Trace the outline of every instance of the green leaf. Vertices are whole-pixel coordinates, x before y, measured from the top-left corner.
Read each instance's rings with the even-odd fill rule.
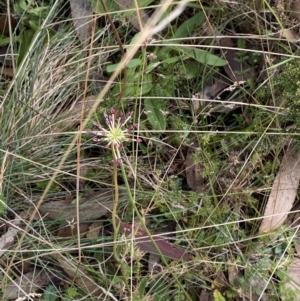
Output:
[[[142,7],[149,7],[147,6],[153,2],[155,1],[153,0],[140,0],[139,2],[139,6]]]
[[[14,11],[18,13],[22,13],[26,11],[27,9],[31,4],[24,0],[19,0],[14,6]]]
[[[138,40],[140,39],[141,33],[142,32],[137,32],[139,33],[136,33],[134,37],[132,39],[129,45],[123,47],[128,51],[126,52],[130,52],[131,48],[132,48],[136,45]]]
[[[187,58],[192,58],[203,64],[213,66],[223,66],[227,65],[227,61],[221,58],[206,51],[194,48],[195,49],[178,46],[179,47],[170,47],[172,48],[183,53]]]
[[[5,199],[3,194],[1,192],[0,195],[0,215],[1,215],[6,212],[6,205],[7,203]]]
[[[12,38],[8,37],[1,36],[0,39],[0,46],[6,45],[10,43],[10,39]],[[18,36],[14,36],[13,38],[13,42],[18,42],[22,41],[22,37]]]
[[[21,39],[22,39],[22,43],[20,43],[20,47],[18,53],[17,65],[21,65],[20,64],[25,56],[26,56],[28,51],[29,51],[32,40],[35,34],[35,31],[31,29],[29,29],[27,30],[22,32]]]
[[[58,300],[59,293],[57,289],[54,285],[49,285],[45,290],[43,295],[43,299],[46,301],[54,301]]]
[[[181,56],[173,56],[175,57],[171,57],[166,59],[162,61],[162,63],[168,65],[168,64],[172,64],[180,61],[181,60]]]
[[[142,79],[143,81],[140,86],[140,89],[138,90],[138,94],[135,95],[143,96],[146,95],[152,90],[153,86],[153,77],[151,73],[147,74],[145,74]]]
[[[152,90],[153,86],[152,78],[152,74],[150,73],[144,75],[142,84],[140,81],[141,79],[139,74],[134,75],[136,76],[131,77],[131,81],[126,83],[126,87],[124,95],[124,97],[134,97],[146,95]],[[115,95],[118,90],[117,95],[120,91],[121,85],[121,83],[114,89],[113,90],[113,91]],[[129,75],[128,78],[130,78]]]
[[[192,79],[196,77],[198,74],[199,76],[199,67],[195,64],[189,63],[187,63],[184,65],[186,77],[188,79]]]
[[[149,98],[144,100],[145,110],[147,113],[148,120],[149,122],[152,126],[154,130],[159,130],[164,131],[166,128],[166,120],[165,116],[158,106],[157,107],[158,100]]]
[[[50,7],[48,6],[37,6],[39,7],[32,8],[28,10],[28,13],[39,17],[43,17],[46,18],[50,10]]]
[[[140,283],[139,290],[139,294],[140,298],[143,298],[145,294],[145,289],[148,281],[147,277],[143,277]]]
[[[213,293],[214,299],[214,301],[226,301],[226,300],[222,295],[219,290],[215,289]]]
[[[204,16],[203,12],[200,12],[188,19],[179,26],[176,30],[174,34],[174,36],[175,38],[190,37],[195,27],[200,25],[203,21],[204,20]]]
[[[110,16],[112,17],[117,14],[115,13],[112,12],[116,12],[120,10],[118,4],[114,1],[108,0],[104,0],[104,2],[109,12],[111,12]],[[93,7],[93,11],[99,14],[106,14],[106,12],[102,5],[101,1],[97,0],[94,0],[90,1]]]
[[[141,65],[141,59],[133,59],[129,61],[127,65],[128,68],[134,68],[140,65]],[[113,72],[119,67],[120,63],[116,64],[114,64],[106,66],[106,71],[110,73],[111,72]]]

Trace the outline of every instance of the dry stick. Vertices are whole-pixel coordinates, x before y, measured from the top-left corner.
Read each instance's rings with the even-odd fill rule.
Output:
[[[143,25],[141,16],[139,8],[139,4],[138,4],[137,0],[134,0],[135,7],[136,9],[137,17],[140,29],[141,32],[143,29]]]
[[[80,170],[81,148],[81,134],[78,135],[77,148],[77,165],[76,188],[76,210],[77,226],[76,224],[77,232],[78,255],[78,260],[80,264],[81,262],[81,246],[80,223],[80,217],[79,198],[80,174]],[[88,82],[90,73],[90,69],[92,53],[93,39],[94,41],[95,25],[96,21],[94,17],[93,21],[93,25],[92,32],[89,45],[89,51],[87,59],[87,69],[85,81],[83,94],[82,101],[81,111],[79,127],[79,133],[82,133],[83,129],[83,118],[85,110],[86,94],[87,94]],[[86,51],[85,47],[83,50]]]
[[[82,124],[82,128],[84,128],[90,119],[99,104],[102,100],[105,95],[108,91],[112,83],[117,77],[121,72],[122,70],[132,58],[137,51],[143,44],[148,37],[156,31],[160,24],[156,25],[158,23],[164,12],[168,7],[171,4],[172,0],[167,0],[154,14],[154,15],[148,22],[142,31],[140,36],[130,50],[122,59],[118,68],[112,75],[109,80],[98,95],[92,108],[88,114],[86,119]],[[11,268],[15,259],[18,249],[20,249],[26,234],[28,231],[33,220],[35,215],[37,214],[38,210],[44,199],[51,187],[54,180],[57,176],[68,156],[75,144],[78,139],[78,136],[82,134],[78,131],[75,136],[72,140],[64,155],[59,163],[57,168],[50,179],[40,199],[36,205],[34,211],[29,220],[23,233],[20,238],[16,247],[16,251],[12,257],[9,264],[7,273]],[[174,18],[180,14],[183,11],[185,4],[189,2],[189,0],[182,0],[177,7],[172,13],[177,12],[177,15],[173,14]],[[5,283],[6,275],[3,276],[2,283]],[[47,23],[47,18],[42,25],[42,28]],[[39,35],[37,35],[33,42],[36,40]],[[12,89],[12,85],[8,88]],[[55,5],[51,8],[54,9]]]

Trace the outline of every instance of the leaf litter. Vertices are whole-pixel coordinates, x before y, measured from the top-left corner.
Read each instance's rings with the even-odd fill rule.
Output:
[[[300,154],[298,150],[291,144],[285,153],[281,163],[279,171],[275,178],[267,204],[264,213],[262,222],[259,229],[260,233],[266,232],[270,232],[281,226],[285,221],[292,207],[296,197],[300,179]]]

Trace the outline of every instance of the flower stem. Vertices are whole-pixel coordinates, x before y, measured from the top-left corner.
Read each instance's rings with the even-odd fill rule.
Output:
[[[131,193],[131,190],[129,186],[125,169],[123,163],[120,164],[123,178],[127,190],[130,203],[140,222],[143,228],[147,234],[153,244],[157,250],[158,253],[161,257],[162,262],[164,263],[167,268],[169,268],[169,264],[154,240],[145,223],[136,205],[133,197]],[[187,298],[187,300],[192,301],[191,297],[188,295],[182,284],[178,279],[174,272],[170,269],[170,273],[174,278],[177,284]],[[117,156],[121,157],[120,156],[119,150],[117,150]]]
[[[119,201],[119,189],[117,179],[117,164],[116,159],[117,161],[117,156],[114,145],[111,145],[112,152],[113,156],[114,167],[113,178],[113,182],[115,191],[115,195],[112,213],[112,223],[114,232],[113,237],[114,240],[113,245],[113,252],[115,259],[118,263],[121,263],[117,252],[117,244],[119,229],[119,224],[117,220],[118,219],[117,214],[117,209]]]

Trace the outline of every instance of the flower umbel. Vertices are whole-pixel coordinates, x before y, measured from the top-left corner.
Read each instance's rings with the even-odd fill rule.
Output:
[[[136,128],[136,124],[128,125],[131,118],[131,113],[127,117],[121,112],[116,113],[115,109],[111,109],[109,114],[104,114],[105,121],[108,128],[103,127],[103,126],[96,122],[93,122],[94,126],[98,128],[100,131],[90,130],[86,131],[94,135],[93,142],[107,142],[106,148],[111,147],[115,150],[122,148],[124,143],[134,141],[138,142],[142,142],[140,138],[133,138],[132,131]],[[120,159],[117,155],[116,159],[117,163]]]

